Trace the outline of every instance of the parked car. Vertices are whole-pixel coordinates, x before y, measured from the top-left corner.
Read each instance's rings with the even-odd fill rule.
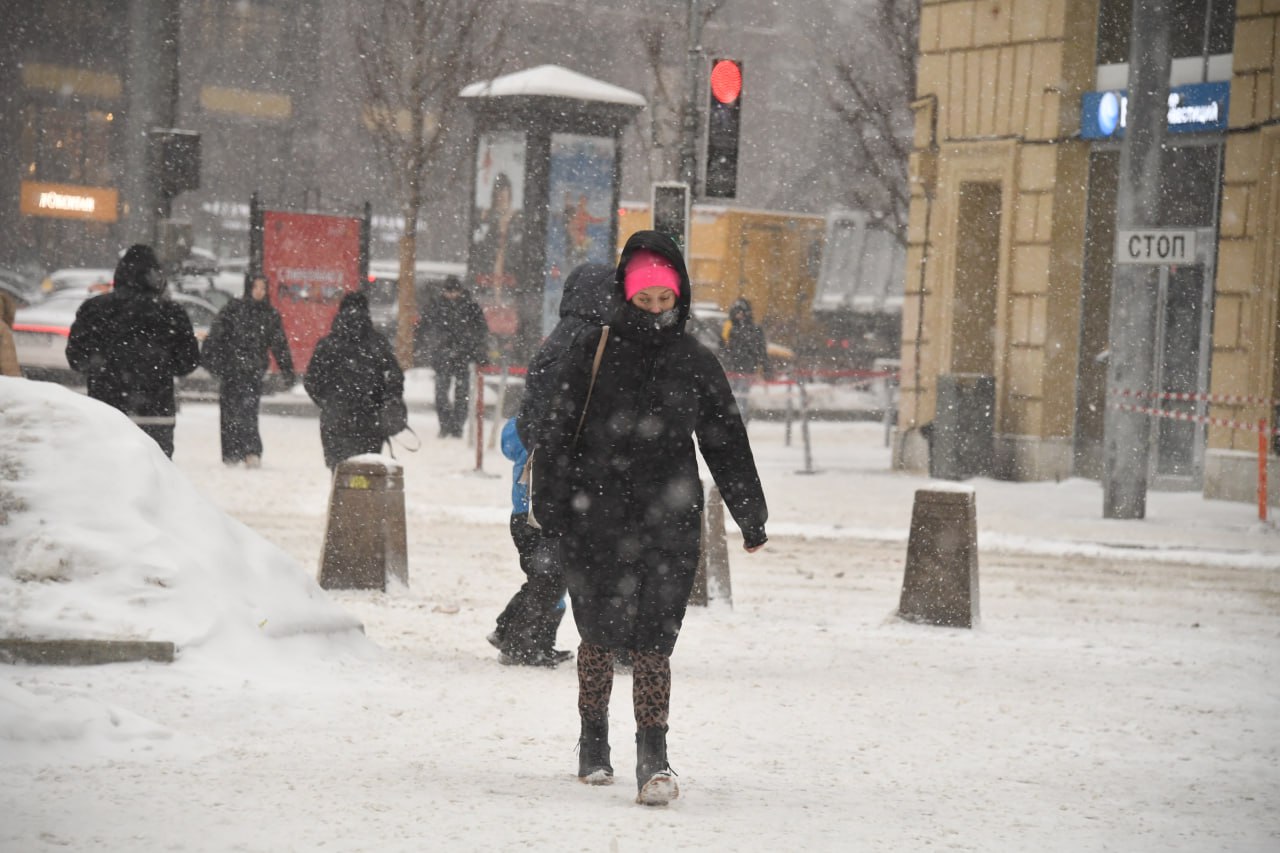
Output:
[[[65,290],[81,290],[96,286],[105,286],[109,289],[113,282],[115,269],[78,267],[71,267],[56,270],[48,275],[41,283],[41,289],[44,294],[48,295]]]
[[[399,300],[398,296],[399,276],[399,264],[395,261],[374,261],[370,263],[368,279],[362,289],[369,301],[370,311],[375,327],[390,339],[394,340],[398,322]],[[465,281],[466,265],[461,263],[419,261],[415,266],[415,308],[420,312],[427,299],[436,294],[447,277],[453,276]]]
[[[17,270],[6,268],[0,268],[0,288],[16,299],[19,306],[27,305],[39,300],[42,296],[39,279],[33,278]]]
[[[109,285],[96,284],[88,287],[57,291],[42,301],[18,310],[13,329],[19,363],[25,376],[35,379],[44,379],[79,385],[84,381],[83,376],[71,369],[66,360],[66,344],[79,306],[90,297],[110,289]],[[191,320],[197,339],[203,341],[207,335],[218,310],[208,301],[188,294],[172,291],[168,297],[182,306]],[[216,380],[201,367],[190,375],[179,380],[180,386],[197,389],[216,388]]]
[[[174,292],[194,296],[205,300],[218,310],[242,293],[242,288],[232,292],[227,288],[219,286],[216,273],[182,271],[170,278],[170,286]]]

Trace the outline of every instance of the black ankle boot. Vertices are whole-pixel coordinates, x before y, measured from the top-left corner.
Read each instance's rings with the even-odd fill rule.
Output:
[[[666,750],[666,738],[667,728],[662,725],[639,730],[636,735],[637,751],[637,802],[649,805],[664,805],[679,796],[679,790],[668,762]]]
[[[608,721],[594,722],[583,719],[581,723],[581,731],[579,743],[579,779],[586,784],[599,785],[612,784],[613,769],[610,763],[610,747],[608,741]]]

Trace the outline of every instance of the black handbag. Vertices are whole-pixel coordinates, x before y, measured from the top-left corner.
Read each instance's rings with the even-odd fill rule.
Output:
[[[544,454],[539,454],[536,447],[529,453],[520,481],[526,485],[528,506],[526,521],[533,528],[543,530],[543,525],[535,516],[535,484],[542,486],[550,475],[543,470]],[[575,449],[583,426],[598,372],[606,345],[610,327],[604,325],[593,361],[590,383],[570,449]]]
[[[403,397],[395,396],[384,399],[379,415],[380,432],[385,438],[389,439],[408,428],[408,417],[407,406]]]

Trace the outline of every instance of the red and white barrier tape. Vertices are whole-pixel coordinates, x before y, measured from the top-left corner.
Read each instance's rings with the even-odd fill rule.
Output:
[[[1192,413],[1146,407],[1129,404],[1115,403],[1112,407],[1119,410],[1178,420],[1228,428],[1268,435],[1280,434],[1280,428],[1267,427],[1261,423],[1251,423],[1199,415]]]
[[[1254,404],[1271,405],[1277,401],[1271,398],[1241,395],[1207,394],[1180,392],[1146,392],[1127,389],[1114,389],[1111,394],[1116,397],[1155,400],[1190,401],[1200,401],[1218,404],[1239,405],[1250,405]]]

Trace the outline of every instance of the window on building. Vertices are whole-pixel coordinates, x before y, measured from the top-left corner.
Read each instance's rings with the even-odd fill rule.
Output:
[[[115,182],[112,147],[115,118],[111,112],[35,104],[30,104],[23,109],[23,130],[19,144],[24,178],[28,180],[96,186],[111,186]]]
[[[1231,53],[1235,18],[1235,0],[1167,0],[1170,18],[1171,58],[1180,58],[1218,55]],[[1101,0],[1099,7],[1097,53],[1097,65],[1127,63],[1129,59],[1132,0]]]

